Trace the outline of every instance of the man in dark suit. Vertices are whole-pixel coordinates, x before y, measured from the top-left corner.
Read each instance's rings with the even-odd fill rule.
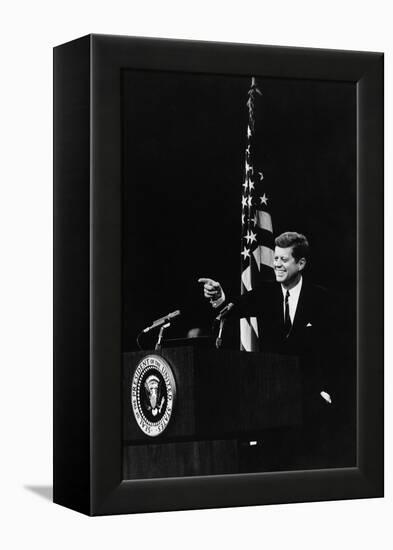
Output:
[[[322,349],[326,343],[326,338],[331,320],[331,303],[325,290],[304,280],[303,275],[309,255],[309,245],[305,236],[294,232],[286,232],[275,238],[274,263],[274,271],[276,282],[262,282],[257,288],[229,301],[235,305],[228,315],[239,317],[258,317],[260,331],[259,338],[261,351],[265,351],[301,355],[308,352]],[[204,283],[204,296],[210,300],[214,308],[220,308],[229,302],[219,282],[206,278],[202,278],[198,281]]]
[[[204,286],[204,295],[216,309],[230,303],[234,304],[227,315],[238,318],[255,316],[258,320],[260,351],[294,355],[299,357],[301,370],[303,393],[304,428],[301,434],[294,434],[298,441],[298,453],[309,454],[321,452],[321,447],[326,443],[323,439],[329,419],[327,409],[332,403],[329,356],[334,338],[333,334],[336,326],[333,303],[324,289],[309,282],[303,277],[309,254],[309,245],[305,236],[295,232],[286,232],[275,238],[274,263],[274,271],[276,282],[263,282],[256,288],[236,298],[227,300],[220,283],[208,278],[198,279]]]

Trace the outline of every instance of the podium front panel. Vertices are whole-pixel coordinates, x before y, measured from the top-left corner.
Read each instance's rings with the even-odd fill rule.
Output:
[[[291,441],[302,423],[302,402],[299,364],[296,358],[267,354],[201,349],[189,346],[151,351],[124,353],[123,397],[124,401],[123,428],[124,443],[123,462],[123,472],[126,479],[234,473],[265,469],[273,462],[277,470],[277,462],[272,458],[280,456],[281,440]],[[135,402],[145,399],[149,409],[149,389],[141,385],[137,397],[133,383],[148,358],[162,358],[172,372],[176,387],[176,396],[170,417],[161,433],[146,433],[135,415]],[[159,373],[153,377],[152,401],[158,418],[159,402],[165,403],[165,395],[157,389]]]

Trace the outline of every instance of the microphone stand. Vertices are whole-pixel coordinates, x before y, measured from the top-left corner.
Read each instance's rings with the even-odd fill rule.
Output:
[[[172,323],[168,322],[161,326],[155,348],[156,351],[160,351],[162,346],[161,344],[163,333],[165,329],[170,327]]]
[[[222,343],[222,336],[223,328],[225,323],[225,319],[221,317],[220,321],[219,330],[216,340],[215,344],[217,349],[218,349],[221,347]]]
[[[230,303],[224,308],[223,308],[215,320],[217,321],[218,320],[220,324],[219,327],[219,331],[216,340],[216,348],[218,349],[221,347],[222,343],[222,335],[224,326],[228,312],[234,307],[234,303]]]

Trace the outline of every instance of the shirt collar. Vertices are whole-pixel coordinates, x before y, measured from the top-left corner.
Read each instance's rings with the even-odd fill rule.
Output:
[[[290,297],[293,298],[298,297],[300,294],[301,289],[302,285],[302,276],[300,276],[300,278],[297,284],[289,291],[290,293]],[[287,290],[281,283],[281,288],[284,299]]]

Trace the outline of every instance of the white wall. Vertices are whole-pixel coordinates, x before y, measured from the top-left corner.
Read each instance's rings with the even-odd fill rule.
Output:
[[[393,42],[388,2],[277,0],[229,0],[225,2],[196,0],[82,1],[25,1],[4,4],[1,11],[0,31],[0,137],[1,141],[0,184],[1,263],[0,276],[1,345],[0,422],[0,496],[1,516],[0,543],[3,548],[82,548],[87,543],[93,548],[126,547],[163,550],[167,548],[278,548],[293,549],[389,548],[392,541],[392,439],[390,435],[392,406],[391,347],[386,361],[387,475],[385,499],[142,515],[90,519],[55,505],[27,487],[45,487],[51,484],[52,338],[52,279],[52,46],[91,32],[343,49],[385,51],[387,151],[391,149],[392,126],[390,102]],[[392,215],[392,190],[387,186],[386,203]],[[392,271],[392,252],[386,258],[387,279]],[[390,159],[387,154],[386,181],[391,181]],[[386,227],[392,238],[391,215]],[[392,293],[387,287],[387,298],[391,303]]]

